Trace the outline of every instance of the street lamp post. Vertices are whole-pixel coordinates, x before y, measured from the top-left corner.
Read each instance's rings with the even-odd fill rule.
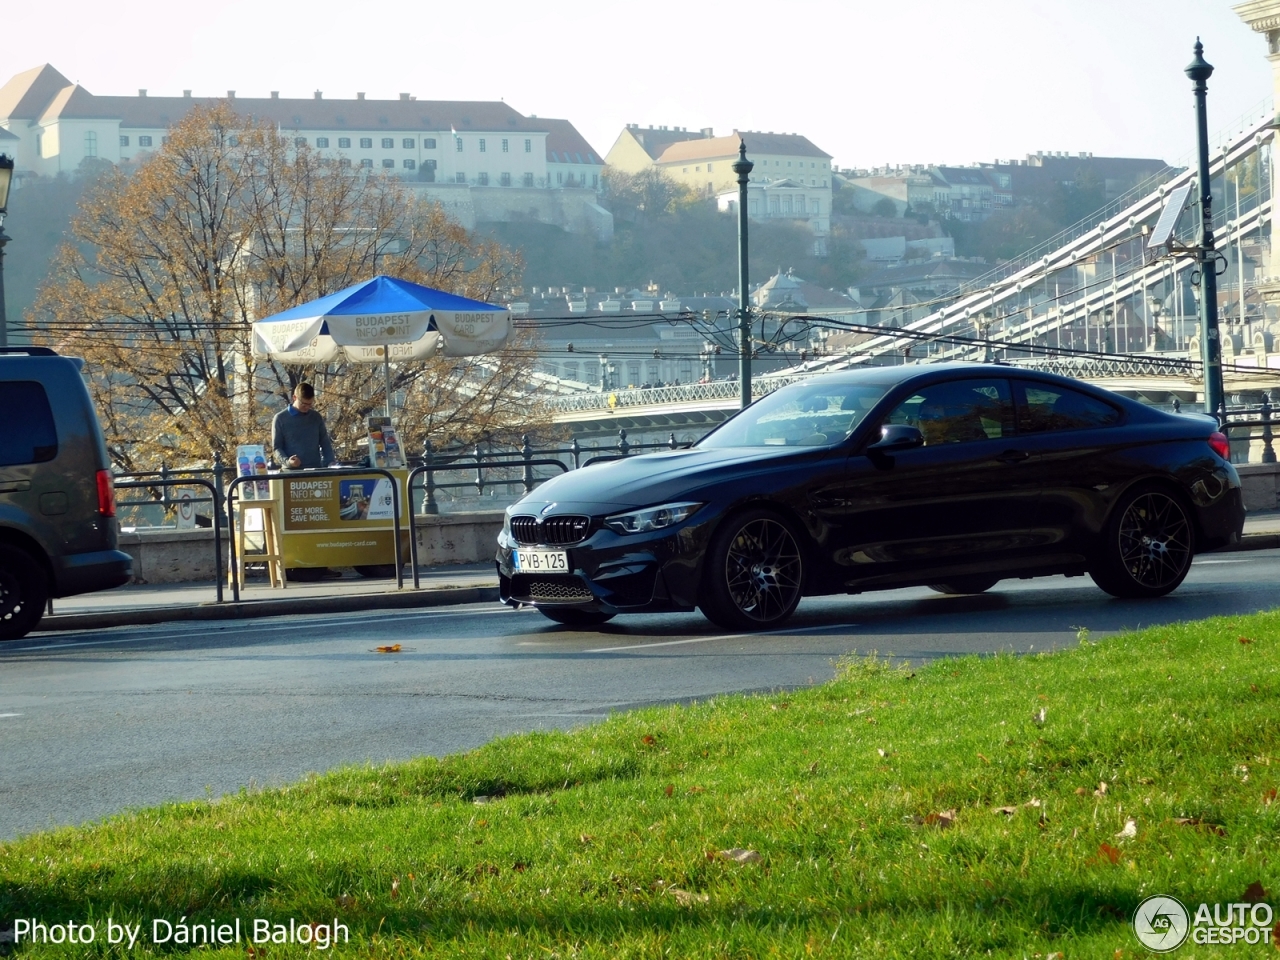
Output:
[[[746,408],[751,402],[751,322],[748,295],[748,228],[747,211],[749,174],[755,165],[746,158],[745,142],[740,140],[739,159],[732,164],[732,170],[736,174],[739,187],[738,208],[739,323],[740,335],[740,347],[739,368],[741,407]]]
[[[1225,414],[1216,282],[1216,258],[1212,225],[1212,199],[1210,173],[1206,100],[1207,81],[1215,69],[1202,58],[1203,46],[1198,38],[1194,48],[1195,58],[1183,71],[1193,82],[1197,131],[1198,181],[1200,196],[1200,213],[1197,244],[1200,278],[1199,312],[1201,349],[1204,372],[1204,400],[1206,413],[1216,418]]]
[[[1159,323],[1162,304],[1161,300],[1156,296],[1152,296],[1148,301],[1150,309],[1150,315],[1152,319],[1149,337],[1148,350],[1153,352],[1158,350],[1159,339]]]
[[[0,349],[8,346],[8,331],[3,274],[4,247],[11,238],[4,231],[3,225],[7,212],[7,206],[14,167],[14,160],[6,155],[0,153]]]

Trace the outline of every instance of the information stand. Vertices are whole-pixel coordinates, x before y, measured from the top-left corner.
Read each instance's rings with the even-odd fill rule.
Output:
[[[389,480],[380,476],[361,477],[352,475],[325,477],[323,472],[310,472],[295,477],[286,472],[271,477],[272,498],[277,508],[277,524],[286,568],[362,567],[394,565],[394,503]],[[407,498],[407,469],[393,469],[403,513],[409,509]],[[401,530],[402,557],[408,557],[407,531]]]

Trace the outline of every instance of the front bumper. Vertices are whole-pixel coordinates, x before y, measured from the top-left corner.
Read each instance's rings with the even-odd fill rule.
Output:
[[[517,544],[506,531],[499,535],[496,565],[499,576],[501,601],[510,605],[553,606],[612,613],[628,611],[688,611],[697,607],[702,557],[705,552],[709,523],[697,516],[668,530],[632,535],[617,534],[594,519],[592,531],[586,539],[574,545],[518,544],[522,547],[567,551],[569,572],[553,574],[516,571],[513,554]]]

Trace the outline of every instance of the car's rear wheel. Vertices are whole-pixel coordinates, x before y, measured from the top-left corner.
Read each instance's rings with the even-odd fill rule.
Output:
[[[724,628],[749,630],[770,628],[784,622],[795,610],[802,596],[804,565],[799,541],[788,523],[775,513],[764,509],[753,509],[730,517],[723,522],[712,541],[708,554],[701,610],[712,622]]]
[[[586,627],[602,625],[612,619],[615,615],[610,613],[544,606],[539,606],[538,611],[550,620],[567,626],[580,627]]]
[[[951,595],[978,594],[985,592],[999,582],[999,577],[976,576],[959,577],[944,583],[929,584],[930,589],[942,594]]]
[[[1190,512],[1173,492],[1158,488],[1141,487],[1125,495],[1117,505],[1106,527],[1100,551],[1090,570],[1091,577],[1100,588],[1118,598],[1132,599],[1164,596],[1178,587],[1189,571],[1193,557],[1194,535]]]
[[[25,551],[14,547],[0,546],[0,641],[19,639],[32,630],[42,617],[48,597],[48,582],[41,565]]]

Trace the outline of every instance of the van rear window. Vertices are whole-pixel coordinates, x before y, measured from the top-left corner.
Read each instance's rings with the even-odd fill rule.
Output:
[[[44,462],[54,459],[57,453],[57,436],[53,416],[45,389],[40,383],[28,381],[0,382],[0,466],[5,466]]]

